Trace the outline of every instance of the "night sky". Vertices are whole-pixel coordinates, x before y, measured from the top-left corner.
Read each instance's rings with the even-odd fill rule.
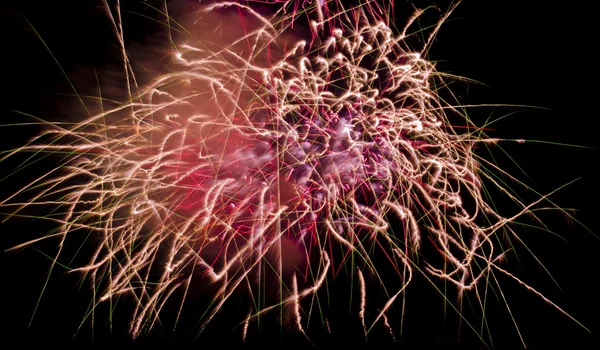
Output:
[[[486,119],[517,112],[493,125],[488,136],[509,139],[542,140],[548,143],[501,143],[500,147],[510,155],[519,168],[497,147],[492,149],[494,161],[541,194],[547,193],[575,179],[581,179],[550,197],[552,201],[563,208],[574,208],[573,217],[600,237],[598,221],[599,178],[595,169],[598,165],[597,95],[598,69],[593,52],[596,40],[591,11],[581,0],[559,5],[540,0],[464,0],[441,30],[429,53],[429,58],[437,63],[438,70],[477,80],[485,85],[454,83],[451,87],[464,104],[497,104],[534,106],[542,108],[508,107],[473,108],[467,111],[475,124],[482,125]],[[2,42],[2,92],[0,96],[0,150],[10,150],[30,138],[39,130],[33,126],[8,126],[32,121],[15,110],[47,120],[73,120],[81,111],[61,68],[82,94],[94,94],[95,82],[94,69],[100,74],[113,71],[119,59],[113,35],[96,0],[25,1],[9,0],[0,11]],[[583,349],[598,348],[600,302],[596,286],[600,268],[600,240],[576,222],[556,212],[543,212],[540,216],[549,229],[560,236],[534,228],[517,228],[521,238],[552,275],[560,289],[521,245],[516,247],[518,254],[503,265],[541,292],[588,328],[591,334],[517,283],[508,279],[503,280],[503,291],[527,346],[532,349],[562,348]],[[59,267],[53,272],[29,330],[28,324],[47,276],[50,260],[40,252],[53,252],[56,245],[49,241],[20,251],[4,252],[8,248],[50,230],[51,224],[17,218],[0,224],[0,291],[0,343],[28,346],[73,343],[84,345],[92,342],[91,322],[87,320],[78,328],[91,299],[88,282],[81,283],[78,275],[66,274]],[[424,282],[417,281],[407,290],[408,312],[400,348],[456,348],[475,349],[484,348],[470,330],[450,310],[445,320],[442,314],[443,299]],[[115,312],[113,333],[106,327],[106,311],[98,311],[93,340],[98,347],[106,345],[154,346],[196,348],[213,343],[239,346],[241,331],[227,328],[227,313],[192,345],[196,333],[183,331],[172,333],[165,327],[134,342],[127,340],[127,312]],[[346,309],[340,308],[332,336],[317,336],[314,340],[319,348],[395,346],[384,329],[375,330],[368,343],[364,344],[356,316],[349,316]],[[125,32],[133,51],[137,53],[165,40],[165,36],[150,19],[131,15],[127,10],[152,15],[138,0],[127,0],[124,5]],[[501,302],[492,303],[487,313],[494,346],[499,349],[522,347],[510,314]],[[302,338],[266,329],[245,347],[279,345],[288,347],[309,348]],[[30,169],[0,181],[0,199],[52,165],[46,159]],[[21,158],[0,163],[1,180],[25,159]],[[536,200],[536,194],[521,188],[519,192],[525,200]],[[566,147],[551,143],[573,144],[589,148]],[[490,153],[483,149],[479,153],[491,159]],[[436,1],[443,8],[447,7],[443,1]],[[331,292],[344,293],[342,287]]]

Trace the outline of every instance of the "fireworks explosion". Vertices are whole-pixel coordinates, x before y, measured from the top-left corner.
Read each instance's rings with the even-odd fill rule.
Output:
[[[399,31],[390,24],[391,4],[383,5],[370,1],[354,6],[342,5],[342,1],[285,1],[218,2],[200,5],[194,13],[195,21],[184,28],[170,22],[170,27],[190,32],[186,40],[173,41],[168,72],[139,87],[125,45],[119,5],[103,4],[122,49],[127,92],[121,104],[102,103],[102,110],[74,124],[51,124],[32,142],[5,155],[3,159],[25,152],[64,154],[63,162],[0,203],[13,216],[28,208],[51,206],[57,215],[46,216],[61,229],[13,248],[17,249],[51,238],[59,243],[58,261],[63,245],[72,235],[93,234],[95,250],[86,264],[70,271],[84,273],[95,287],[94,305],[128,295],[135,305],[129,329],[133,338],[155,327],[168,300],[178,297],[179,313],[185,313],[184,301],[198,284],[212,291],[209,309],[201,311],[200,331],[239,293],[248,297],[247,312],[239,321],[244,339],[250,325],[269,313],[278,313],[280,322],[305,335],[309,321],[328,327],[326,316],[309,318],[325,304],[318,297],[340,270],[352,275],[360,307],[356,314],[366,337],[375,324],[396,331],[386,317],[416,275],[453,284],[460,293],[473,293],[483,308],[482,296],[494,281],[490,273],[501,273],[515,280],[568,316],[563,310],[501,266],[507,236],[520,240],[509,224],[541,202],[523,203],[479,166],[495,167],[474,153],[475,146],[500,141],[483,137],[482,128],[473,125],[459,108],[440,99],[437,88],[445,82],[425,54],[451,9],[424,35],[415,26],[423,12],[416,11]],[[500,215],[485,199],[483,181],[492,183],[522,208],[508,217]],[[389,289],[391,274],[379,275],[383,270],[394,271],[396,290],[386,290],[387,300],[383,305],[369,306],[367,295],[373,286]],[[460,132],[450,122],[451,115],[467,125]],[[421,255],[424,244],[432,245],[435,256]],[[421,46],[416,49],[407,43],[419,35]]]

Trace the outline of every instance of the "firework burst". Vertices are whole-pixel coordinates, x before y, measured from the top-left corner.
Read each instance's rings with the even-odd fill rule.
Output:
[[[279,313],[280,322],[303,334],[324,285],[346,265],[358,284],[359,309],[356,313],[366,337],[376,323],[394,332],[388,321],[388,313],[416,275],[453,284],[460,293],[473,292],[480,302],[496,272],[514,279],[564,313],[560,308],[499,265],[507,249],[502,244],[504,234],[519,239],[508,225],[540,202],[522,203],[491,176],[479,170],[482,162],[473,151],[478,144],[498,142],[483,135],[458,108],[441,100],[436,89],[444,80],[424,54],[450,11],[421,38],[421,47],[409,47],[421,10],[414,13],[399,31],[389,24],[390,7],[371,2],[351,7],[332,1],[219,2],[200,6],[185,30],[190,33],[185,40],[173,40],[170,70],[138,88],[125,44],[119,6],[104,5],[123,52],[127,91],[124,103],[110,106],[73,125],[51,124],[32,142],[5,155],[4,159],[25,152],[67,154],[61,164],[0,203],[14,215],[29,208],[49,205],[63,215],[46,217],[61,226],[55,233],[21,244],[16,249],[47,239],[59,240],[58,259],[63,245],[73,234],[92,233],[96,251],[75,272],[85,273],[95,287],[95,304],[128,295],[135,305],[129,327],[133,338],[156,325],[166,304],[177,298],[179,314],[185,312],[184,302],[197,285],[205,286],[212,294],[198,326],[201,331],[236,294],[248,297],[247,313],[239,321],[245,338],[250,324],[270,313]],[[484,200],[483,180],[492,183],[520,206],[519,211],[505,218]],[[387,300],[371,314],[367,296],[370,284],[388,288],[390,275],[380,276],[381,269],[394,270],[395,290],[386,290]],[[449,114],[462,119],[470,131],[460,132],[450,124]],[[424,244],[434,247],[434,257],[420,255]],[[306,23],[304,39],[299,34]],[[33,195],[21,202],[24,193]],[[325,328],[327,317],[319,318]]]

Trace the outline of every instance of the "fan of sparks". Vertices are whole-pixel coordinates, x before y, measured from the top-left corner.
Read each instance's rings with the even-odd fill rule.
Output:
[[[138,89],[127,56],[117,10],[106,7],[124,52],[123,62],[129,83],[125,103],[104,110],[74,125],[51,124],[37,139],[10,154],[30,151],[65,154],[64,162],[1,203],[16,213],[24,208],[51,205],[65,215],[48,217],[59,224],[61,229],[40,239],[58,239],[60,248],[71,235],[93,232],[97,246],[87,265],[73,269],[87,274],[97,288],[97,303],[128,294],[136,302],[130,325],[133,337],[155,325],[167,300],[186,295],[191,285],[215,285],[213,299],[199,326],[204,327],[237,292],[255,299],[242,319],[244,337],[249,324],[268,312],[281,312],[283,320],[302,333],[319,292],[351,255],[361,303],[357,313],[366,333],[377,321],[389,327],[386,315],[418,271],[429,278],[450,281],[459,291],[478,290],[492,269],[521,281],[498,265],[503,255],[498,232],[511,232],[506,225],[519,216],[528,213],[530,206],[518,202],[522,210],[510,218],[501,217],[484,199],[481,176],[495,184],[495,180],[479,170],[479,161],[472,149],[479,143],[496,143],[473,132],[458,133],[448,120],[448,112],[470,121],[438,96],[434,82],[442,77],[423,55],[444,20],[428,32],[419,51],[405,45],[420,11],[409,18],[403,30],[391,29],[387,7],[371,2],[345,9],[339,1],[278,3],[279,10],[268,16],[246,3],[218,2],[201,8],[186,40],[174,43],[171,70]],[[395,270],[400,289],[389,292],[387,301],[368,317],[366,296],[369,282],[385,286],[387,282],[378,276],[379,269]],[[435,246],[436,259],[418,258],[425,241]],[[307,25],[305,38],[299,40],[294,24],[302,19]],[[14,201],[21,193],[35,193],[28,201]],[[264,291],[268,279],[275,281],[276,291]],[[230,20],[237,29],[223,27]]]

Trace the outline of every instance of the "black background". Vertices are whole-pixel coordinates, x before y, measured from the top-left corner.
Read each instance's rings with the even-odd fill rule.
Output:
[[[494,117],[517,110],[516,114],[494,125],[490,136],[511,139],[540,140],[592,147],[586,149],[536,143],[505,143],[501,145],[525,171],[527,177],[498,150],[494,152],[499,164],[540,193],[547,193],[576,178],[582,179],[552,196],[552,201],[565,208],[575,208],[574,217],[594,232],[600,232],[597,222],[599,190],[596,168],[598,162],[597,95],[598,68],[593,51],[595,40],[591,11],[582,0],[557,5],[542,0],[522,1],[517,0],[489,1],[465,0],[455,11],[439,33],[430,53],[439,70],[478,80],[487,86],[458,83],[452,87],[465,104],[505,104],[538,106],[546,109],[517,108],[477,108],[469,111],[471,118],[480,126],[490,115]],[[72,97],[69,85],[59,67],[28,23],[39,33],[79,91],[95,85],[92,67],[101,74],[114,69],[118,55],[113,36],[98,1],[46,1],[10,2],[2,8],[2,92],[0,96],[2,149],[10,149],[33,135],[36,128],[4,125],[29,121],[15,110],[54,120],[69,119],[81,110]],[[597,289],[599,240],[579,225],[556,213],[546,213],[541,216],[547,225],[569,242],[535,229],[523,230],[521,237],[552,274],[563,290],[559,291],[540,267],[522,251],[521,260],[508,260],[509,268],[590,329],[590,334],[521,286],[507,279],[503,285],[505,294],[528,348],[597,348],[599,300]],[[59,268],[53,273],[30,330],[28,324],[45,281],[49,260],[34,249],[1,253],[0,341],[22,346],[71,342],[87,344],[92,341],[89,321],[77,332],[77,328],[88,305],[90,295],[85,283],[81,289],[77,276],[66,276]],[[459,343],[457,321],[450,315],[445,322],[438,317],[442,302],[424,283],[415,283],[406,298],[414,301],[405,331],[404,346],[412,348],[481,348],[464,324]],[[189,336],[161,333],[133,342],[127,340],[125,315],[116,313],[114,333],[108,333],[100,320],[93,340],[96,345],[156,346],[189,345]],[[506,308],[501,305],[487,312],[496,348],[518,348],[522,346]],[[319,347],[393,345],[383,332],[373,335],[369,343],[364,344],[355,326],[335,329],[332,336],[317,340]],[[149,21],[124,13],[126,33],[133,48],[165,39]],[[47,226],[18,219],[0,225],[2,251],[24,240]],[[267,332],[254,344],[260,347],[269,345],[304,346],[301,339]],[[215,332],[216,336],[199,337],[200,344],[239,344],[239,333]],[[30,169],[15,178],[0,182],[2,196],[12,192],[18,184],[36,175],[36,169]],[[2,177],[18,164],[7,161],[0,164]],[[143,9],[139,1],[127,1],[123,6]],[[349,317],[342,313],[337,316],[343,325]],[[536,196],[524,190],[523,197],[531,199]],[[50,165],[42,162],[39,169]]]

